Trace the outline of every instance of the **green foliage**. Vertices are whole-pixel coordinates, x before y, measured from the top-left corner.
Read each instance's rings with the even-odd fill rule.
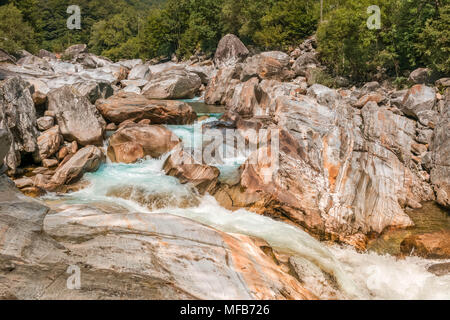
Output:
[[[416,46],[419,51],[423,53],[424,60],[428,66],[441,73],[449,75],[450,73],[450,4],[448,4],[439,10],[439,18],[427,21],[425,28],[419,37],[419,41]]]
[[[448,3],[444,7],[439,0],[347,0],[326,15],[325,20],[319,27],[317,33],[319,48],[323,62],[330,67],[335,75],[349,76],[355,81],[364,81],[375,78],[384,78],[389,76],[400,77],[404,70],[410,70],[423,66],[428,66],[443,73],[449,73],[449,58]],[[381,10],[381,30],[369,30],[366,24],[369,16],[366,10],[371,5],[378,5]]]
[[[28,23],[24,22],[22,14],[12,3],[8,5],[4,5],[0,7],[0,48],[1,48],[11,53],[15,53],[21,49],[27,50],[34,53],[37,49],[34,32]]]
[[[128,8],[121,13],[113,16],[107,20],[102,20],[94,24],[92,28],[89,45],[92,51],[97,54],[113,59],[118,59],[127,56],[127,58],[134,54],[126,52],[130,49],[136,49],[136,42],[133,38],[137,35],[139,27],[140,21],[138,14],[134,9]]]
[[[264,48],[277,49],[287,49],[289,45],[297,44],[299,40],[305,38],[314,33],[316,29],[319,16],[318,13],[317,1],[305,0],[285,0],[281,1],[277,1],[266,13],[260,20],[261,25],[261,29],[255,32],[255,40],[258,45]]]

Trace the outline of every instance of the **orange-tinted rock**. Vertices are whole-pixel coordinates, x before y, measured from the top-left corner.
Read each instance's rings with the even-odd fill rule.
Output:
[[[119,162],[132,163],[147,156],[154,158],[158,158],[173,149],[179,142],[179,138],[175,136],[172,132],[163,126],[155,125],[133,124],[129,124],[122,127],[111,136],[108,149],[108,156],[112,162]]]
[[[196,119],[196,115],[192,108],[186,103],[180,101],[160,100],[152,100],[138,94],[132,93],[121,92],[105,100],[98,100],[96,105],[101,114],[109,121],[119,124],[127,120],[138,122],[145,119],[150,120],[152,124],[192,124]]]
[[[445,231],[425,234],[413,235],[405,239],[401,244],[401,249],[402,253],[416,255],[430,259],[450,259],[450,229]]]
[[[215,167],[195,162],[193,158],[179,147],[171,154],[164,164],[163,168],[167,175],[173,176],[179,179],[182,184],[189,183],[195,186],[200,193],[211,192],[214,190],[218,182],[218,178],[221,172]]]

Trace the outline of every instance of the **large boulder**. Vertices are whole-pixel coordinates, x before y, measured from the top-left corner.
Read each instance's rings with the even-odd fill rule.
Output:
[[[262,93],[259,85],[259,81],[257,77],[253,77],[247,81],[239,84],[235,88],[234,86],[233,95],[224,100],[225,104],[230,111],[238,114],[245,117],[250,117],[254,115],[254,111],[261,101],[262,97]]]
[[[95,104],[98,99],[104,99],[108,98],[114,94],[114,90],[109,82],[101,81],[86,81],[82,82],[74,83],[73,87],[78,90],[79,93],[84,96],[87,97],[92,104]]]
[[[158,158],[173,149],[181,140],[169,130],[163,126],[157,125],[133,124],[127,124],[117,131],[110,137],[108,151],[108,156],[111,161],[116,162],[132,163],[147,156],[154,158]]]
[[[292,68],[297,76],[305,76],[308,69],[309,68],[314,68],[319,65],[318,59],[317,58],[317,54],[314,52],[306,52],[297,58],[292,67]]]
[[[241,42],[239,38],[232,34],[226,34],[220,41],[217,48],[214,58],[214,62],[217,68],[221,68],[227,66],[231,66],[237,63],[241,62],[248,56],[249,52],[245,45]]]
[[[426,112],[432,110],[435,105],[436,101],[436,94],[435,89],[420,84],[412,87],[407,93],[400,108],[406,115],[419,120],[421,113]]]
[[[143,79],[146,80],[150,80],[151,76],[151,73],[148,65],[144,64],[140,64],[135,66],[130,70],[130,71],[128,75],[128,80],[139,80]]]
[[[21,163],[23,157],[30,154],[36,162],[40,160],[38,150],[37,138],[39,134],[36,121],[36,112],[29,88],[29,84],[19,77],[12,77],[0,83],[0,129],[7,131],[11,145],[4,161],[10,170],[14,173]]]
[[[100,149],[94,146],[88,146],[79,150],[57,169],[49,181],[39,186],[46,190],[55,191],[61,190],[64,185],[74,183],[81,179],[84,173],[89,172],[93,172],[97,170],[104,159],[104,155]]]
[[[255,76],[259,77],[261,79],[272,79],[281,81],[288,80],[294,78],[294,73],[290,70],[289,65],[290,59],[289,55],[282,52],[274,51],[272,52],[266,52],[247,58],[243,66],[241,77],[241,81],[246,81],[251,78]]]
[[[161,72],[153,75],[150,81],[143,89],[143,95],[150,99],[175,99],[194,98],[202,83],[200,77],[196,74],[183,70],[175,69],[165,72]]]
[[[78,45],[73,45],[69,47],[64,51],[64,55],[67,57],[71,58],[79,54],[88,52],[87,51],[87,45],[85,44],[76,44]]]
[[[219,69],[215,76],[209,82],[204,95],[205,103],[210,105],[219,104],[225,104],[225,100],[233,94],[234,87],[240,83],[240,77],[242,70],[241,64],[237,64]]]
[[[218,168],[200,163],[197,163],[191,155],[184,151],[182,147],[180,146],[173,151],[164,164],[163,169],[167,175],[178,178],[181,183],[184,184],[188,183],[196,187],[196,188],[202,195],[206,192],[212,193],[215,189],[217,185],[220,172]]]
[[[402,253],[409,255],[410,254],[419,256],[424,257],[430,259],[450,259],[450,230],[438,232],[422,234],[418,234],[410,236],[403,240],[401,244],[401,249]]]
[[[64,141],[58,126],[54,126],[53,128],[47,130],[40,135],[37,140],[38,145],[39,149],[39,154],[42,160],[47,159],[54,155],[57,152]]]
[[[429,82],[431,73],[431,70],[427,68],[419,68],[410,73],[409,79],[410,81],[416,84],[424,84]]]
[[[137,122],[146,119],[150,120],[152,124],[190,124],[194,122],[196,118],[196,114],[190,105],[180,101],[160,100],[150,100],[140,94],[121,92],[105,100],[101,100],[97,101],[96,106],[105,119],[116,124],[119,124],[127,120],[131,120]]]
[[[65,139],[69,141],[75,141],[82,146],[91,145],[102,145],[104,132],[106,124],[104,120],[94,105],[92,105],[88,98],[82,95],[74,88],[70,86],[65,86],[61,88],[53,90],[48,94],[48,110],[54,112],[56,121]]]

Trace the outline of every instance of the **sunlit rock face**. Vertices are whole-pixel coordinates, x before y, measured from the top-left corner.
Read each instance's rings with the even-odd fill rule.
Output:
[[[94,105],[86,97],[82,95],[74,88],[70,86],[65,86],[61,88],[53,90],[48,94],[48,110],[54,112],[56,121],[64,138],[69,141],[75,141],[82,146],[93,145],[102,145],[106,123]]]
[[[228,34],[221,39],[218,45],[214,58],[214,62],[217,68],[221,68],[223,67],[230,66],[243,61],[249,54],[248,50],[238,37],[232,34]]]
[[[112,162],[117,162],[132,163],[147,156],[154,158],[159,158],[163,155],[172,150],[181,141],[171,131],[164,127],[159,125],[131,124],[124,126],[112,135],[109,141],[108,156]]]
[[[353,243],[356,235],[380,233],[388,227],[407,227],[414,224],[404,211],[405,207],[419,207],[421,202],[435,199],[433,189],[424,177],[421,158],[428,147],[416,144],[416,122],[394,112],[390,107],[378,106],[376,102],[368,100],[361,110],[351,107],[334,90],[321,86],[311,86],[306,96],[296,93],[285,95],[283,91],[264,88],[266,96],[282,93],[268,100],[271,111],[272,125],[282,131],[279,149],[279,166],[273,169],[271,179],[267,180],[267,167],[247,163],[242,166],[241,182],[238,188],[224,186],[216,193],[219,201],[242,205],[255,211],[279,217],[286,217],[323,238],[334,238]],[[237,108],[231,104],[229,109],[243,117],[249,116],[247,110],[256,110],[262,103],[249,103],[253,108],[246,108],[246,100],[242,100]],[[238,92],[239,84],[234,90]]]
[[[97,108],[105,119],[116,124],[119,124],[127,120],[131,120],[137,122],[147,119],[153,124],[192,124],[196,118],[196,114],[193,110],[191,106],[181,101],[159,100],[148,99],[144,96],[133,93],[127,93],[123,92],[115,95],[107,99],[98,100],[96,104]]]

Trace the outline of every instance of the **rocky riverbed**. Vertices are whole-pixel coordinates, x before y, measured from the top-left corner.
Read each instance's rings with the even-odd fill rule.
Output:
[[[313,37],[291,52],[265,52],[252,55],[237,37],[228,34],[220,43],[214,59],[152,64],[139,60],[113,62],[89,53],[85,45],[72,46],[65,53],[66,61],[42,49],[38,57],[24,52],[20,60],[0,51],[0,297],[8,299],[422,299],[450,298],[450,138],[450,77],[431,82],[425,69],[415,70],[409,79],[416,84],[404,91],[374,81],[360,86],[332,89],[316,83],[314,75],[324,68],[318,61]],[[74,291],[67,286],[69,266],[80,268],[81,286]],[[253,139],[255,134],[270,133],[265,144]],[[277,164],[259,160],[262,153]],[[224,139],[230,131],[236,140]]]

